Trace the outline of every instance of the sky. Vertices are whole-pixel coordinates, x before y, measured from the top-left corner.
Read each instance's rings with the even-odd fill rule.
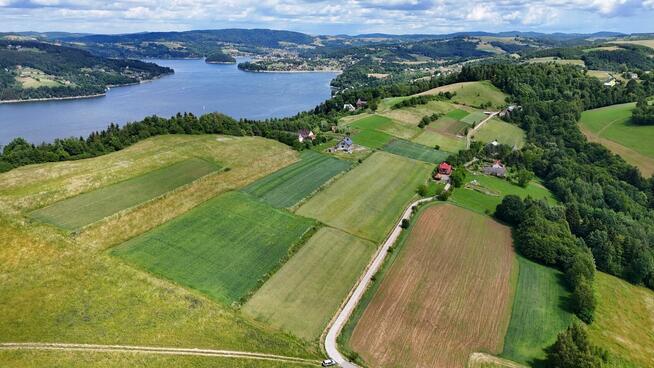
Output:
[[[583,33],[602,31],[614,31],[627,33],[654,32],[654,0],[544,0],[538,1],[516,0],[340,0],[143,0],[0,0],[0,32],[33,31],[58,31],[96,33],[126,33],[148,31],[177,31],[197,29],[244,28],[265,28],[290,30],[314,34],[339,34],[388,33],[397,34],[428,33],[432,34],[465,31],[525,31]]]

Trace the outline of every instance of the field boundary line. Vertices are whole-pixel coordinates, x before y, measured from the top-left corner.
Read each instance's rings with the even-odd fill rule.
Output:
[[[209,357],[220,357],[277,361],[310,365],[318,365],[319,361],[310,359],[263,353],[240,351],[193,348],[156,347],[148,346],[114,345],[87,344],[69,343],[32,343],[28,342],[20,343],[13,343],[0,343],[0,350],[49,350],[72,351],[109,352],[154,354],[167,355],[204,356]]]
[[[355,286],[350,292],[336,314],[332,319],[328,327],[324,342],[324,346],[328,356],[339,364],[342,368],[359,368],[359,366],[347,360],[338,350],[337,338],[362,298],[370,283],[372,278],[379,270],[388,254],[388,250],[394,245],[403,230],[401,226],[403,220],[410,218],[413,212],[413,207],[433,200],[433,198],[423,198],[410,203],[403,213],[393,229],[379,248],[366,268],[364,272]]]
[[[466,149],[469,149],[471,144],[471,135],[487,122],[500,113],[498,112],[493,112],[487,117],[478,124],[468,131],[468,133],[466,136]]]

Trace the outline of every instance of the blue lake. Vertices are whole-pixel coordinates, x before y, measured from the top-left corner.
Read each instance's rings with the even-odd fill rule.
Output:
[[[4,145],[16,137],[22,137],[33,143],[47,142],[56,138],[74,136],[86,136],[93,131],[104,129],[110,123],[122,123],[140,120],[149,115],[168,117],[180,112],[189,112],[200,114],[217,111],[238,118],[260,119],[289,116],[312,108],[330,97],[330,80],[335,77],[335,73],[251,73],[238,70],[236,65],[207,64],[202,60],[152,60],[157,64],[174,68],[175,74],[150,82],[138,85],[112,88],[104,97],[86,99],[8,104],[0,104],[0,145]]]

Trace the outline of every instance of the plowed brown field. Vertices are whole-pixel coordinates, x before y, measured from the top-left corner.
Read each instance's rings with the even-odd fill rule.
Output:
[[[500,354],[509,320],[513,294],[512,279],[518,273],[509,229],[485,216],[451,205],[441,205],[428,208],[422,212],[407,238],[401,254],[393,265],[355,328],[349,344],[373,367],[464,367],[471,353],[477,351]]]

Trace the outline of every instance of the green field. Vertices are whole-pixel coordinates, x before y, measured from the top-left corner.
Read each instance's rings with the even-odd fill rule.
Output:
[[[303,216],[315,218],[331,226],[363,238],[372,240],[377,243],[384,239],[410,200],[414,197],[417,186],[425,182],[433,166],[383,152],[376,152],[362,163],[312,198],[298,209],[297,213]]]
[[[363,130],[358,133],[352,137],[353,143],[371,148],[378,149],[382,147],[389,142],[392,138],[392,136],[385,133],[373,130]]]
[[[446,159],[449,155],[449,153],[437,150],[432,146],[430,147],[400,139],[394,139],[382,148],[384,151],[406,157],[431,163],[437,163]]]
[[[71,368],[113,368],[136,367],[161,368],[277,368],[305,368],[310,365],[304,364],[224,357],[191,356],[135,353],[75,351],[52,351],[9,350],[0,352],[0,363],[5,367],[20,368],[49,367],[58,368],[62,367]]]
[[[455,189],[450,199],[454,203],[479,212],[494,212],[497,205],[501,202],[503,197],[510,194],[518,195],[522,198],[529,196],[536,199],[545,199],[550,203],[556,203],[556,201],[550,192],[538,182],[533,181],[528,184],[526,188],[513,184],[506,180],[482,174],[475,175],[468,172],[465,181],[466,185],[460,188]],[[478,186],[471,187],[480,189],[476,190],[467,187],[473,180],[477,180]]]
[[[529,59],[528,62],[531,63],[554,63],[564,65],[575,65],[583,67],[585,67],[585,64],[583,60],[577,59],[563,59],[556,57],[540,57],[542,58],[537,58]]]
[[[273,206],[278,208],[291,207],[312,193],[334,176],[351,167],[351,162],[341,160],[312,151],[308,150],[300,154],[301,160],[291,165],[265,177],[245,187],[242,191],[262,199]]]
[[[455,153],[465,148],[466,144],[464,139],[442,134],[432,131],[426,128],[425,131],[415,138],[414,137],[413,142],[424,145],[430,147],[434,147],[438,145],[442,151],[450,152]]]
[[[355,121],[350,124],[350,127],[360,130],[374,130],[388,134],[399,138],[408,139],[416,135],[420,132],[419,128],[398,123],[387,117],[379,115],[371,115]]]
[[[623,361],[614,363],[611,367],[649,367],[654,363],[654,292],[643,287],[634,285],[613,276],[597,271],[595,278],[594,286],[598,303],[593,323],[588,327],[589,334],[593,343],[607,350],[614,356],[619,356]]]
[[[447,113],[446,116],[456,120],[461,120],[467,117],[470,113],[466,111],[460,109],[456,109]]]
[[[600,108],[583,112],[580,120],[581,130],[590,140],[603,144],[615,153],[620,155],[628,162],[640,168],[643,173],[647,176],[654,174],[654,143],[654,126],[639,126],[630,124],[631,112],[635,107],[635,103],[629,103]]]
[[[473,139],[479,141],[488,143],[496,140],[500,143],[505,144],[519,148],[523,147],[526,139],[524,131],[516,125],[508,123],[498,119],[493,118],[487,122],[476,131],[474,133]]]
[[[220,165],[201,159],[189,159],[158,170],[61,201],[47,207],[32,212],[30,216],[35,219],[70,230],[76,230],[120,211],[134,206],[166,193],[174,189],[220,169]]]
[[[484,112],[478,111],[469,114],[461,120],[463,122],[472,126],[477,124],[482,121],[488,117]]]
[[[437,94],[440,92],[454,92],[457,94],[451,99],[455,103],[475,107],[479,107],[484,104],[489,103],[491,104],[491,108],[496,109],[505,104],[506,95],[500,90],[488,81],[479,81],[475,82],[465,82],[442,86],[423,93],[424,94]]]
[[[313,221],[301,218],[263,203],[244,193],[230,192],[215,198],[185,214],[151,231],[114,248],[111,253],[130,263],[182,285],[201,291],[217,301],[228,303],[239,301],[258,286],[259,280],[276,268],[313,225]]]
[[[365,268],[374,252],[376,245],[333,228],[322,228],[267,282],[255,294],[244,307],[243,311],[256,319],[270,324],[308,340],[317,340],[334,314]]]
[[[519,264],[519,274],[510,323],[505,337],[503,357],[522,363],[530,363],[541,360],[545,357],[544,349],[554,342],[559,332],[563,331],[572,322],[574,315],[564,310],[569,294],[562,283],[562,273],[552,268],[543,266],[518,256]]]

